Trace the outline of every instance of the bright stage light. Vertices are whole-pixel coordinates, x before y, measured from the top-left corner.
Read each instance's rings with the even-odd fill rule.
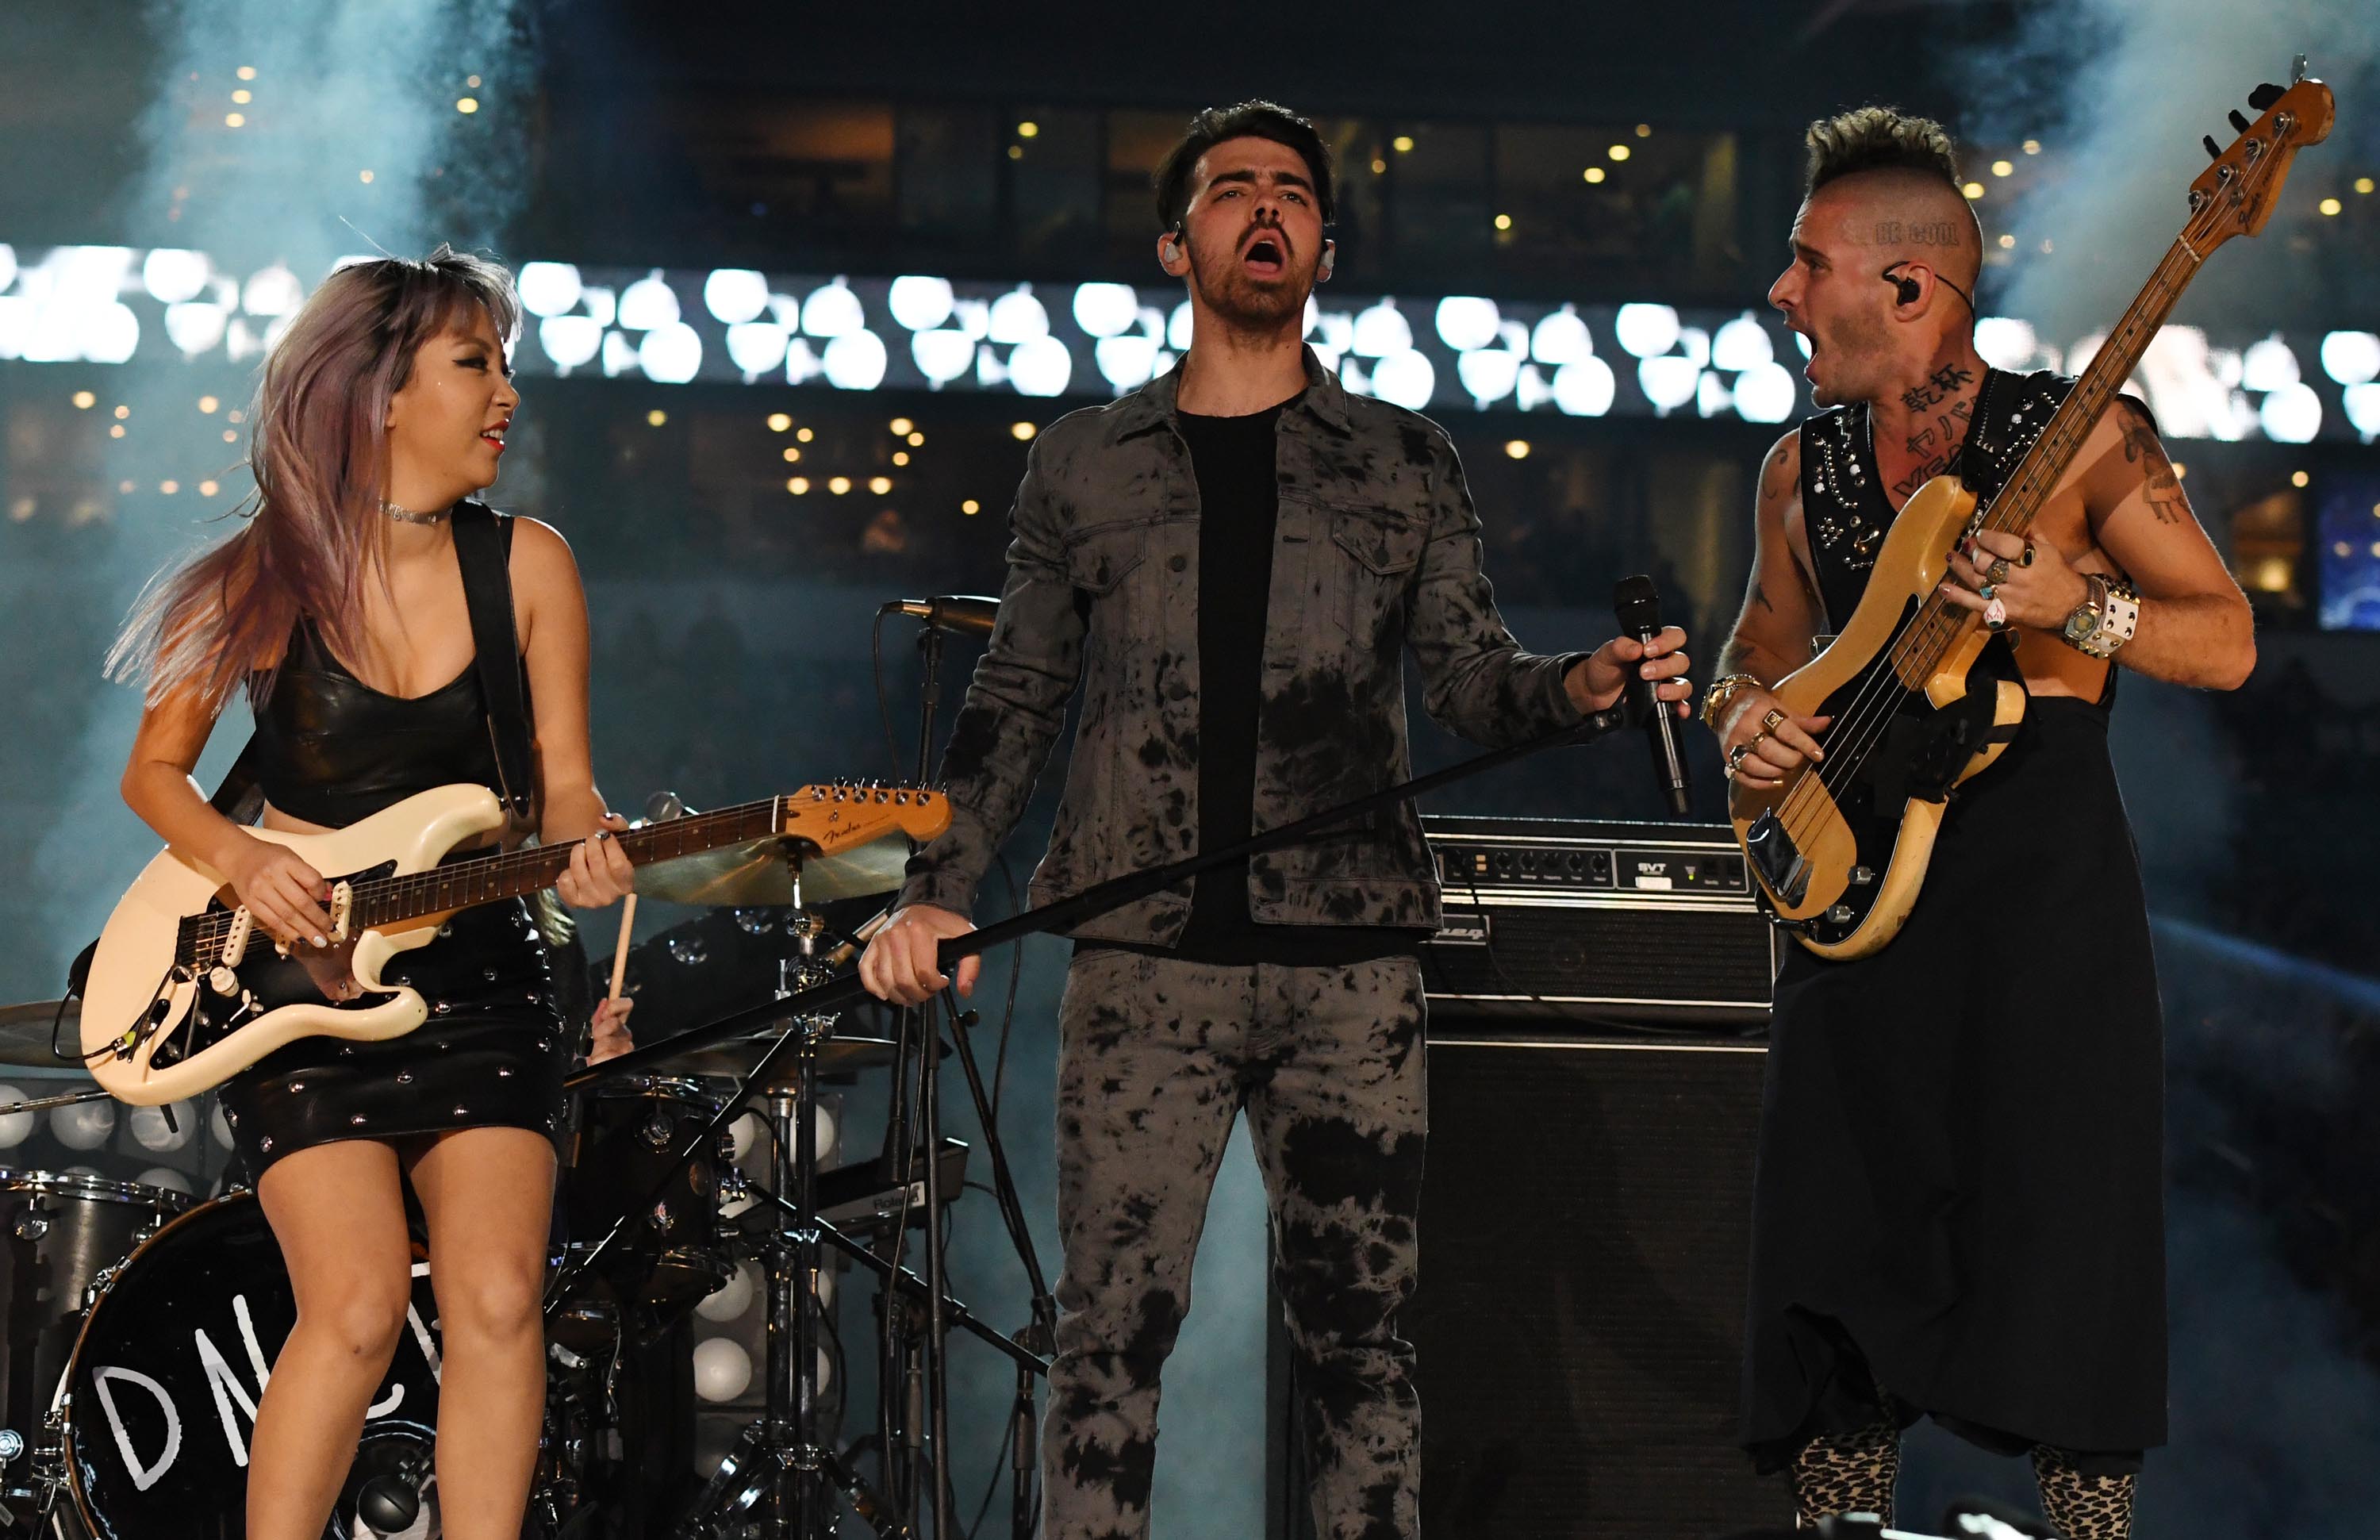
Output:
[[[202,254],[187,249],[159,249],[150,251],[142,263],[142,285],[154,298],[170,305],[195,298],[205,288],[209,273],[209,262]],[[0,287],[6,287],[6,279],[0,279]]]
[[[802,305],[800,331],[812,338],[835,339],[865,330],[865,312],[860,300],[840,277],[810,293]]]
[[[827,344],[822,361],[828,382],[838,389],[861,391],[873,390],[881,383],[889,362],[886,346],[873,332],[861,328],[835,336]]]
[[[1410,324],[1390,300],[1384,298],[1355,316],[1349,351],[1360,357],[1383,359],[1411,351],[1413,346],[1413,335]]]
[[[2347,387],[2343,394],[2345,411],[2350,423],[2365,443],[2380,439],[2380,383],[2362,383]]]
[[[757,320],[768,308],[769,289],[765,276],[754,270],[721,269],[710,273],[704,284],[704,303],[713,317],[731,326]]]
[[[122,303],[113,301],[88,309],[82,314],[80,357],[93,363],[120,364],[128,361],[139,348],[140,322],[134,312]]]
[[[965,375],[974,365],[976,344],[963,330],[935,329],[916,332],[910,340],[913,360],[933,387],[937,389]]]
[[[1050,329],[1046,308],[1031,294],[1029,285],[1020,285],[1015,290],[1001,296],[991,304],[989,321],[989,339],[997,344],[1014,345],[1047,336]]]
[[[1644,358],[1638,367],[1639,386],[1660,416],[1666,416],[1671,410],[1694,399],[1702,370],[1692,359],[1681,356]]]
[[[674,321],[649,331],[638,349],[638,364],[647,377],[660,383],[676,384],[690,382],[699,370],[702,355],[700,335],[684,322]]]
[[[658,268],[645,278],[629,285],[619,298],[617,324],[627,331],[649,331],[681,322],[681,310],[677,297]]]
[[[538,331],[539,346],[554,363],[563,376],[592,360],[601,346],[605,329],[591,317],[560,315],[541,320]]]
[[[186,356],[192,357],[210,352],[223,342],[229,318],[222,307],[201,300],[192,300],[170,306],[165,312],[165,330],[170,342]]]
[[[1719,328],[1711,344],[1710,361],[1713,367],[1730,372],[1740,372],[1774,362],[1773,344],[1764,327],[1747,311]]]
[[[2276,333],[2247,347],[2243,358],[2243,385],[2251,391],[2272,392],[2299,383],[2301,379],[2301,367],[2291,349]]]
[[[941,328],[953,313],[954,299],[953,285],[945,278],[917,275],[896,276],[890,286],[887,302],[892,317],[902,327],[915,333]]]
[[[2266,437],[2277,442],[2298,443],[2311,442],[2319,432],[2324,413],[2321,401],[2312,388],[2301,382],[2293,382],[2267,394],[2258,414]]]
[[[1095,361],[1103,378],[1118,392],[1137,390],[1153,377],[1158,346],[1155,341],[1145,336],[1126,334],[1101,338],[1095,347]]]
[[[1403,351],[1391,353],[1381,358],[1372,373],[1373,393],[1381,399],[1417,412],[1427,407],[1435,391],[1435,370],[1427,357],[1409,347]]]
[[[1574,306],[1567,304],[1540,319],[1532,332],[1530,348],[1532,357],[1540,363],[1557,367],[1569,364],[1590,355],[1593,349],[1591,337],[1585,323],[1576,313]]]
[[[1616,398],[1616,376],[1609,364],[1599,357],[1590,356],[1561,366],[1554,375],[1551,388],[1556,407],[1566,415],[1598,418],[1606,415]]]
[[[1735,409],[1748,421],[1780,424],[1791,416],[1798,403],[1798,387],[1793,374],[1782,366],[1772,361],[1744,370],[1736,381],[1733,394]]]
[[[1513,393],[1522,358],[1519,354],[1502,349],[1483,347],[1463,352],[1457,360],[1457,377],[1478,408],[1483,410]]]
[[[1185,300],[1177,305],[1172,312],[1166,327],[1165,337],[1166,345],[1177,353],[1187,353],[1193,341],[1194,315],[1191,305]]]
[[[2001,316],[1987,316],[1979,319],[1974,329],[1974,342],[1978,354],[1992,367],[2007,371],[2022,370],[2038,351],[2038,340],[2033,325],[2023,321]]]
[[[295,312],[303,301],[303,289],[295,274],[286,267],[276,263],[261,271],[249,278],[242,293],[242,309],[251,316],[275,317]]]
[[[18,262],[13,247],[6,243],[0,243],[0,291],[5,291],[14,283],[18,271]]]
[[[1118,336],[1132,327],[1138,316],[1138,297],[1130,285],[1112,283],[1087,283],[1076,287],[1071,309],[1076,323],[1088,336],[1104,339]]]
[[[2359,331],[2337,331],[2325,335],[2320,346],[2320,358],[2325,372],[2333,381],[2343,385],[2362,385],[2380,377],[2380,334]]]
[[[583,290],[579,272],[574,264],[549,261],[533,261],[524,264],[517,276],[516,285],[523,309],[531,315],[546,318],[565,314],[578,304]]]
[[[1500,317],[1494,301],[1475,297],[1450,297],[1440,299],[1436,309],[1435,322],[1440,340],[1460,353],[1486,346],[1497,338]]]
[[[1011,382],[1021,395],[1052,397],[1062,394],[1071,379],[1073,360],[1069,350],[1057,338],[1044,334],[1017,344],[1008,360]]]
[[[1651,358],[1666,353],[1678,342],[1682,328],[1677,311],[1668,305],[1635,303],[1620,306],[1615,317],[1613,333],[1622,348],[1636,358]]]
[[[784,363],[789,336],[785,328],[772,321],[751,320],[729,327],[726,339],[729,357],[747,383],[782,368]]]

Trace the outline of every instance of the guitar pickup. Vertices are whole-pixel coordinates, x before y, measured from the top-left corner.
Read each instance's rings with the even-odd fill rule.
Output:
[[[333,925],[333,940],[334,944],[346,942],[351,939],[350,927],[354,903],[353,891],[349,882],[342,880],[334,887],[331,900],[330,916]]]
[[[232,924],[220,956],[220,964],[226,969],[237,969],[244,959],[246,949],[253,934],[254,922],[251,914],[243,904],[234,912]]]

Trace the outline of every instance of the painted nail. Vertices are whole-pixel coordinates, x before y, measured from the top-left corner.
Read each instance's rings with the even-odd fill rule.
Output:
[[[316,935],[311,939],[314,945],[319,948],[327,946],[327,940],[323,936]]]

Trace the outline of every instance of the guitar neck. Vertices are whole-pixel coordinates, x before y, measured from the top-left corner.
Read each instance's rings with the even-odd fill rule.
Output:
[[[358,882],[354,889],[355,913],[361,927],[385,927],[416,917],[531,894],[552,886],[566,868],[580,840],[553,845],[537,845],[486,858],[443,864],[424,871]],[[632,829],[613,835],[631,861],[639,866],[772,837],[783,829],[782,798],[771,798]]]
[[[2109,333],[2052,418],[1993,502],[1984,520],[1985,527],[2021,535],[2027,531],[2105,412],[2131,377],[2204,259],[2184,236],[2174,242],[2144,287]]]

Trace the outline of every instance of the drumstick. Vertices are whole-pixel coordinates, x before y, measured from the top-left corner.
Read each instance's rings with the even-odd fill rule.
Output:
[[[615,1002],[621,998],[638,901],[638,893],[629,891],[624,901],[607,1000]]]

